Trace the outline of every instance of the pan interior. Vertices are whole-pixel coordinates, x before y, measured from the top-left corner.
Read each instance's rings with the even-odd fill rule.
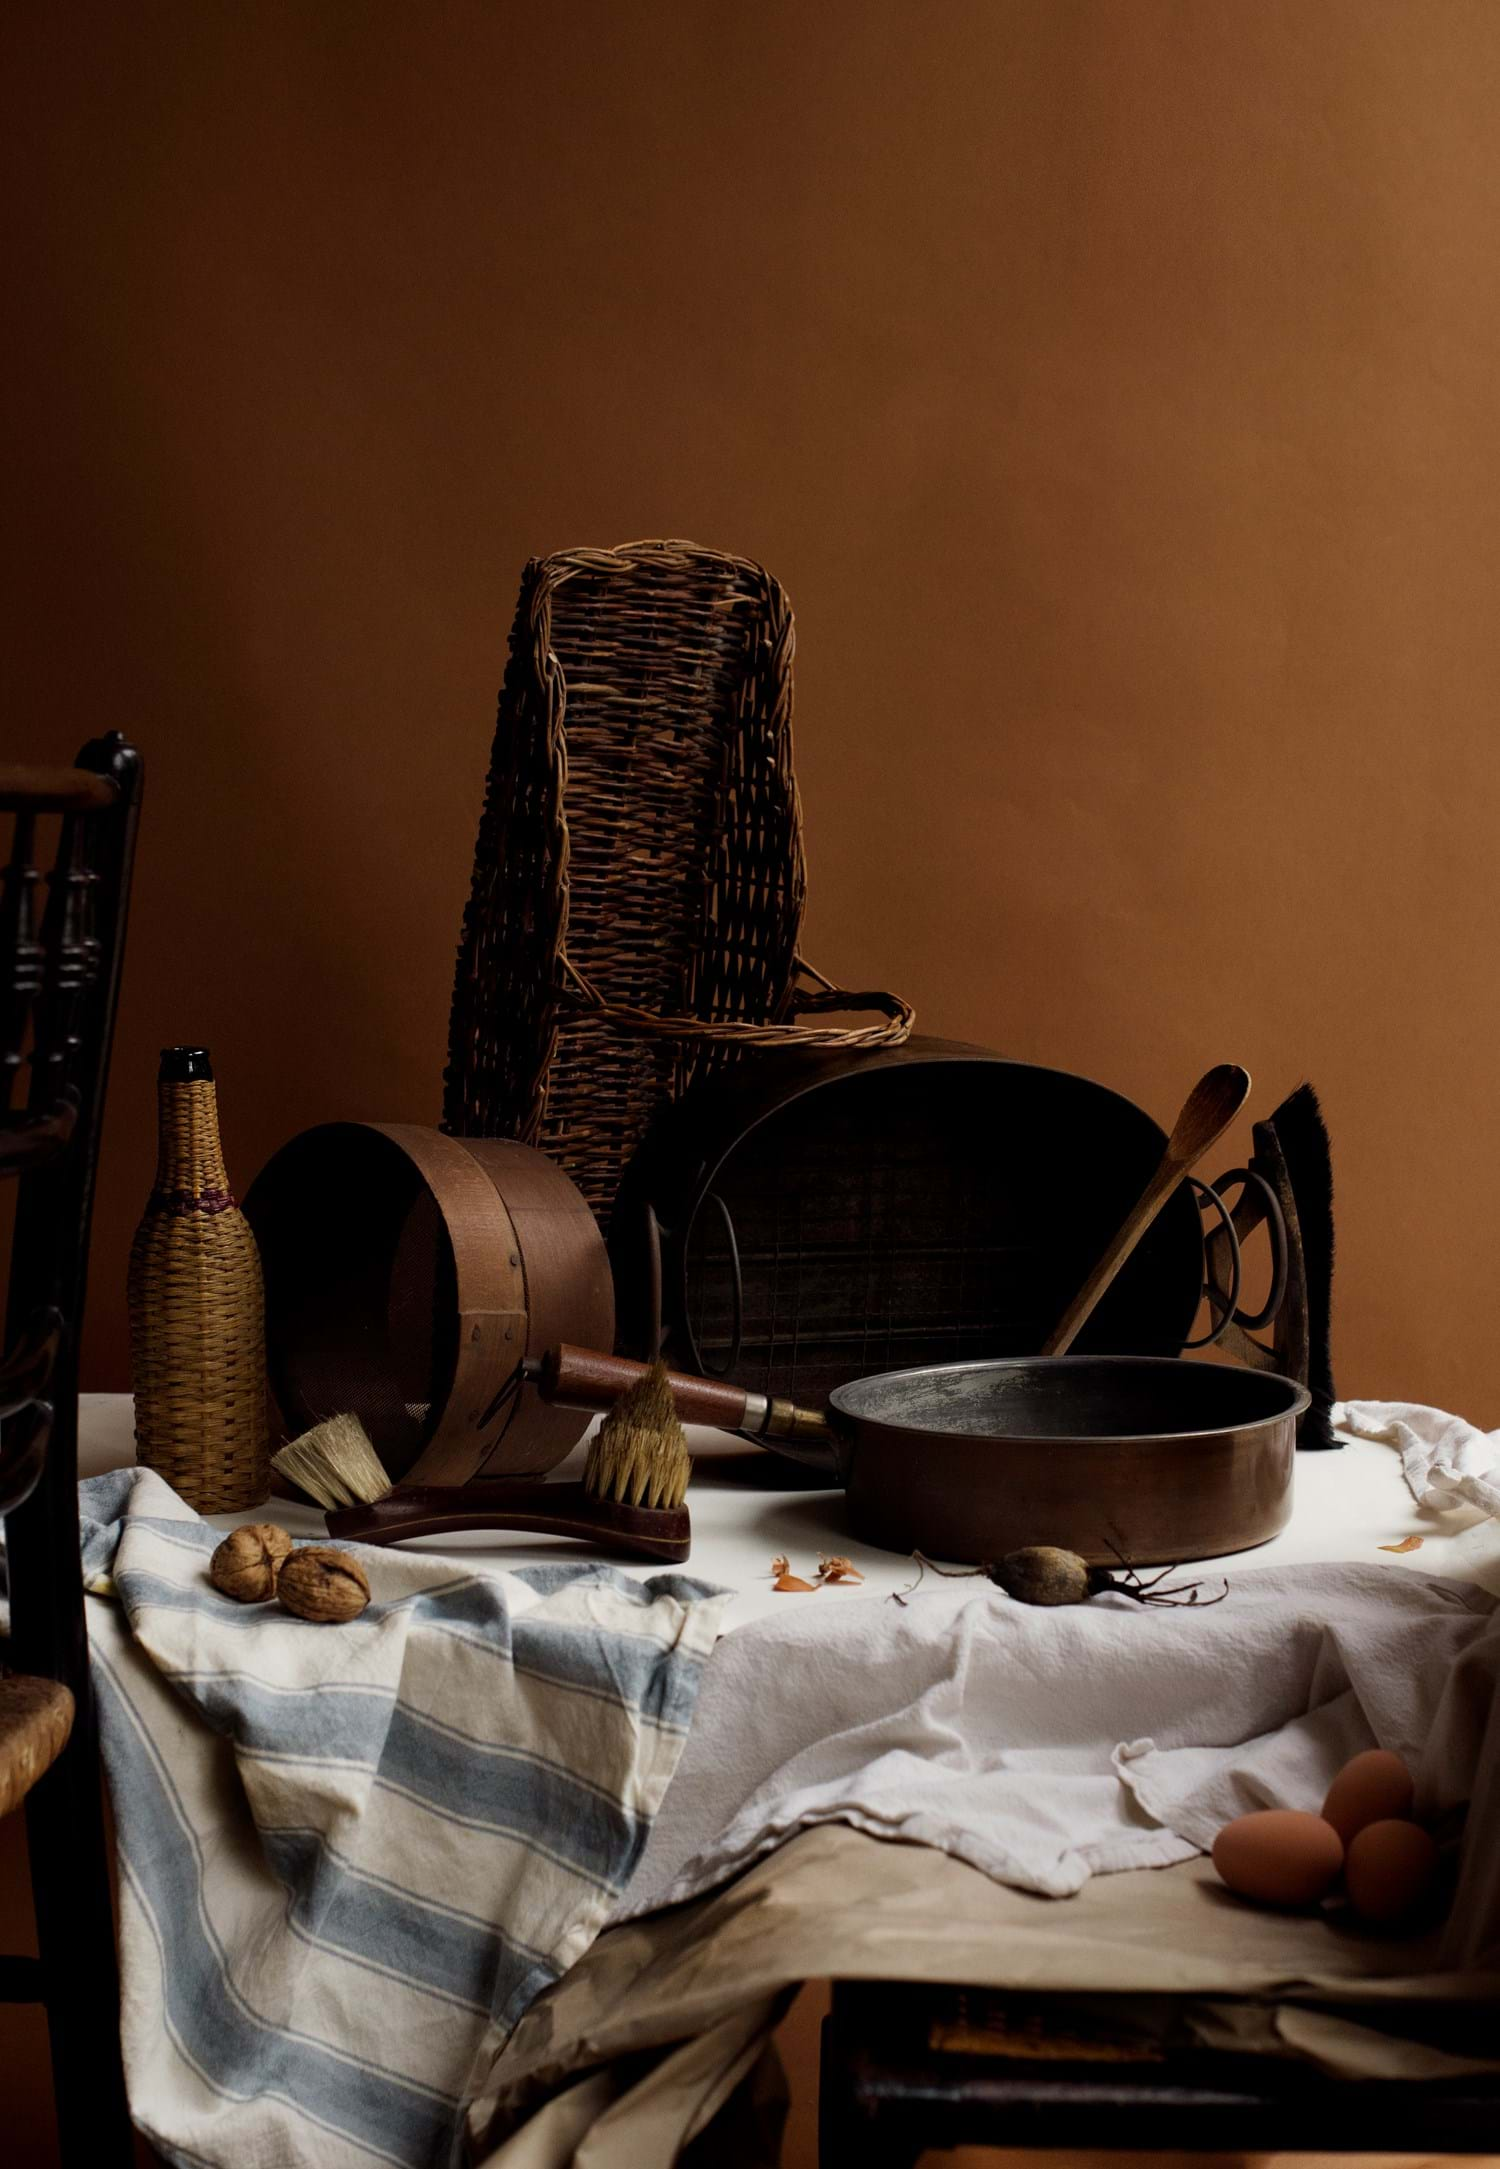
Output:
[[[1214,1363],[1176,1359],[1085,1356],[930,1366],[861,1379],[840,1387],[830,1396],[831,1409],[852,1421],[920,1432],[1003,1438],[1079,1439],[1154,1438],[1229,1430],[1292,1414],[1302,1402],[1301,1388],[1277,1375]]]

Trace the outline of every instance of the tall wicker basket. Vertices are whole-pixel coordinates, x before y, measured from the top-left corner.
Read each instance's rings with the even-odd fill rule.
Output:
[[[602,1214],[653,1112],[705,1067],[763,1045],[882,1046],[905,1040],[913,1024],[909,1006],[887,993],[843,993],[804,964],[796,951],[806,890],[799,805],[791,756],[793,617],[784,589],[759,565],[683,541],[567,551],[527,565],[511,640],[458,960],[445,1082],[444,1126],[457,1135],[515,1135],[552,1153]],[[860,1007],[879,1011],[879,1022],[843,1027],[806,1020]]]
[[[263,1284],[256,1242],[229,1189],[219,1136],[215,1085],[206,1049],[164,1049],[158,1085],[159,1141],[156,1181],[132,1246],[128,1273],[137,1457],[167,1479],[187,1502],[207,1514],[255,1506],[268,1496],[269,1474]]]

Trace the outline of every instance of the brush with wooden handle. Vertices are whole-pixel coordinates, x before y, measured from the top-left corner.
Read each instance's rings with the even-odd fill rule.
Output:
[[[1180,1182],[1227,1129],[1242,1108],[1251,1086],[1250,1074],[1237,1064],[1218,1064],[1194,1086],[1175,1123],[1159,1165],[1124,1222],[1042,1346],[1044,1357],[1065,1354]]]
[[[830,1483],[843,1482],[838,1443],[825,1414],[726,1380],[661,1369],[664,1385],[680,1420],[736,1432],[758,1443],[774,1443],[777,1453],[826,1474]],[[562,1343],[538,1358],[526,1358],[521,1367],[522,1377],[545,1401],[578,1409],[603,1410],[618,1406],[623,1396],[637,1387],[647,1368],[636,1360]]]
[[[324,1507],[329,1535],[339,1541],[383,1544],[421,1536],[483,1529],[575,1538],[597,1550],[674,1564],[689,1558],[692,1527],[685,1498],[692,1466],[663,1365],[636,1368],[629,1390],[614,1405],[589,1447],[584,1477],[579,1483],[500,1478],[449,1486],[393,1486],[356,1418],[336,1418],[282,1449],[272,1460],[278,1472]]]

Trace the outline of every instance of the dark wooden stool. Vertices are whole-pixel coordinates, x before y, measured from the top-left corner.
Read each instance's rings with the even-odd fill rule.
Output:
[[[1269,2153],[1278,2151],[1488,2153],[1500,2148],[1500,2080],[1480,2077],[1446,2083],[1356,2082],[1328,2079],[1309,2064],[1262,2055],[1231,2055],[1194,2048],[1154,2011],[1144,2026],[1140,1999],[1118,1998],[1118,2023],[1097,2014],[1113,1999],[1089,1999],[1090,2024],[1082,2028],[1064,1999],[1011,1999],[922,1984],[836,1982],[822,2037],[819,2125],[820,2169],[911,2169],[925,2150],[974,2145],[1014,2148]],[[1003,2007],[999,2024],[987,2024],[996,2005]]]

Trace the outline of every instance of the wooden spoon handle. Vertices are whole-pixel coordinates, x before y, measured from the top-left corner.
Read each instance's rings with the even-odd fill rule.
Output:
[[[1132,1209],[1040,1350],[1047,1356],[1065,1354],[1185,1174],[1220,1137],[1244,1104],[1251,1082],[1248,1072],[1236,1064],[1217,1065],[1198,1082],[1179,1114],[1159,1164]]]
[[[1189,1171],[1224,1132],[1244,1105],[1252,1084],[1249,1073],[1238,1064],[1220,1064],[1205,1074],[1193,1088],[1179,1115],[1168,1142],[1164,1159],[1171,1159],[1184,1174]]]

